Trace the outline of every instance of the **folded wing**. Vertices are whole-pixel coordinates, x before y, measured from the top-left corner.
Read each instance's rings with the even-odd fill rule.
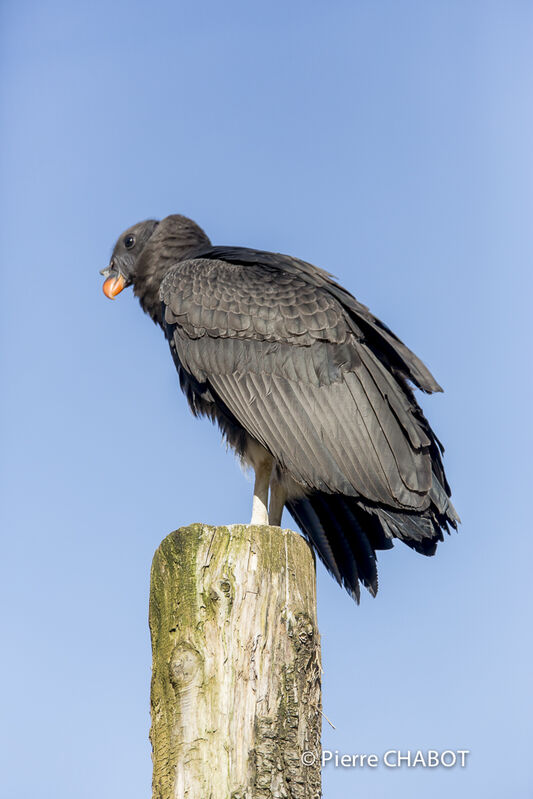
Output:
[[[179,263],[168,272],[161,286],[165,330],[181,367],[213,402],[220,405],[254,438],[262,444],[294,479],[309,489],[355,497],[406,511],[421,511],[428,507],[433,483],[442,470],[436,440],[405,382],[405,375],[429,391],[439,389],[426,367],[360,304],[358,321],[339,293],[344,292],[319,269],[309,277],[303,269],[284,269],[270,263],[220,261],[212,251],[209,258],[197,258]]]

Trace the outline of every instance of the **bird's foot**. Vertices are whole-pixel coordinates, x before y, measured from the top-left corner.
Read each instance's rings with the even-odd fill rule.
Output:
[[[269,523],[268,512],[266,507],[258,498],[254,496],[252,516],[250,523],[252,525],[268,525]]]

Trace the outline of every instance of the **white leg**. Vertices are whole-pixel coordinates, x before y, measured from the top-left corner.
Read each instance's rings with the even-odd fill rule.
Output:
[[[282,483],[277,481],[273,481],[270,488],[270,496],[269,511],[268,515],[269,519],[269,524],[273,526],[280,526],[281,522],[284,505],[287,498],[287,493]]]
[[[269,523],[268,514],[268,493],[271,473],[272,471],[272,457],[269,455],[255,465],[255,478],[253,502],[252,517],[250,524],[261,525],[266,525]]]

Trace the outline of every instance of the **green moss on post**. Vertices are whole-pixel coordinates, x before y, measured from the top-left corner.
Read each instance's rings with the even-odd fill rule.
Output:
[[[216,527],[195,524],[171,533],[156,551],[152,565],[150,599],[150,625],[153,652],[152,697],[153,799],[317,799],[320,795],[320,732],[321,728],[320,647],[317,625],[314,557],[307,543],[296,533],[276,527],[239,525]],[[315,765],[303,765],[302,754],[307,750],[317,755]]]

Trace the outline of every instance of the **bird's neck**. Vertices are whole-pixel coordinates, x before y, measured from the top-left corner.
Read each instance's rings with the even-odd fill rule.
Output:
[[[162,326],[162,320],[161,301],[159,295],[160,286],[163,279],[170,266],[165,264],[165,269],[160,271],[158,270],[136,276],[133,287],[134,295],[138,297],[141,306],[144,312],[148,314],[155,323]]]
[[[141,306],[157,325],[163,326],[161,302],[159,294],[161,284],[168,271],[178,263],[191,257],[203,247],[210,246],[210,240],[200,228],[191,223],[194,227],[186,231],[180,230],[177,237],[171,229],[167,231],[162,223],[146,245],[141,255],[133,285],[134,295],[138,297]]]

